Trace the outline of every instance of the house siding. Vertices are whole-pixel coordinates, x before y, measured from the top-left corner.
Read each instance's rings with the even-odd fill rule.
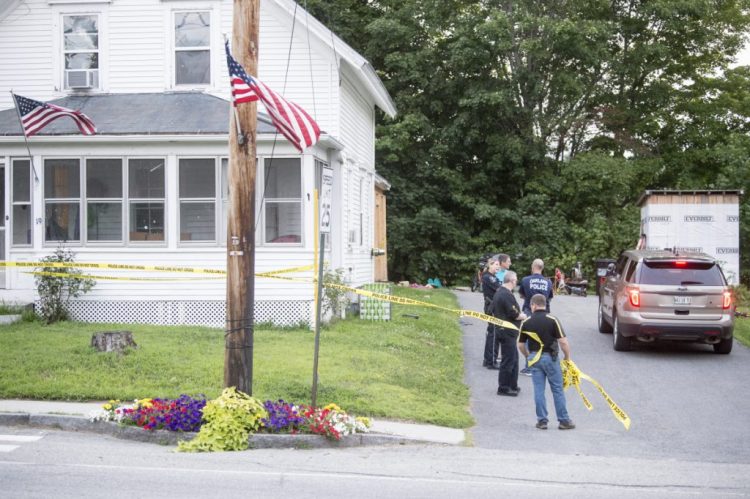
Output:
[[[26,0],[0,21],[0,84],[22,95],[46,102],[72,93],[63,89],[61,18],[65,14],[99,14],[99,88],[90,94],[156,93],[197,90],[229,100],[230,95],[222,37],[232,32],[233,3],[228,0],[183,1],[137,0],[127,2],[51,3],[46,0]],[[318,145],[301,154],[302,170],[301,214],[302,238],[300,245],[262,245],[262,230],[257,230],[256,273],[313,264],[314,230],[313,189],[315,185],[315,156],[333,166],[335,199],[330,260],[332,268],[343,268],[346,280],[355,287],[373,281],[373,263],[370,254],[373,238],[374,100],[355,73],[360,64],[344,63],[352,49],[340,52],[319,32],[311,34],[304,24],[306,13],[299,7],[294,28],[287,0],[269,0],[261,3],[259,79],[309,111],[325,133],[343,145],[343,151]],[[55,251],[56,243],[44,243],[44,159],[72,157],[165,157],[165,241],[157,246],[123,242],[109,244],[67,243],[76,254],[76,261],[141,265],[184,266],[217,269],[226,269],[226,242],[180,243],[178,173],[179,157],[227,157],[227,142],[195,135],[194,140],[113,135],[90,138],[78,136],[32,138],[30,147],[40,181],[32,186],[33,247],[11,247],[10,226],[6,224],[5,259],[32,262]],[[154,313],[154,323],[200,323],[200,316],[211,318],[203,322],[221,326],[226,289],[225,279],[184,279],[167,281],[100,280],[90,293],[80,298],[75,318],[101,317],[100,304],[117,304],[123,323],[133,314],[135,323]],[[211,11],[211,83],[195,88],[173,86],[173,12],[183,10]],[[287,317],[291,323],[301,320],[311,322],[313,285],[258,277],[255,282],[256,311],[262,311],[257,320],[268,320],[265,314]],[[5,270],[5,289],[0,289],[0,301],[36,300],[34,276],[12,266]],[[5,164],[5,183],[9,188],[11,159],[28,156],[23,139],[0,136],[0,162]],[[277,141],[258,140],[259,156],[301,157],[279,134]],[[100,271],[90,271],[94,275],[148,277],[190,277],[189,274]],[[13,109],[12,96],[0,92],[0,109]],[[360,231],[360,212],[362,216],[362,241],[349,242],[350,231]],[[260,211],[263,186],[257,185],[256,216]],[[6,213],[10,213],[10,188],[5,200]],[[312,278],[311,270],[294,276]],[[278,308],[281,303],[289,303],[289,309]]]

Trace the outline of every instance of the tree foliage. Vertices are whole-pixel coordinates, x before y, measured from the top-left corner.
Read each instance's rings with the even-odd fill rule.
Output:
[[[571,0],[560,2],[526,0],[309,0],[308,8],[369,59],[378,70],[400,112],[395,120],[379,119],[376,169],[390,181],[388,224],[391,279],[423,280],[436,275],[452,283],[467,279],[479,255],[499,249],[514,256],[516,267],[526,269],[532,258],[543,257],[551,266],[567,267],[580,259],[591,273],[594,258],[614,256],[637,241],[639,222],[638,200],[644,189],[750,189],[750,67],[729,68],[732,59],[748,38],[750,0]],[[747,241],[750,210],[745,202],[741,209],[743,241]],[[750,259],[744,254],[742,266],[747,270]]]

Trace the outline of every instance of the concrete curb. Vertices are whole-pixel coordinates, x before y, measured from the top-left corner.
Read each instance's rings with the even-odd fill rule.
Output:
[[[149,431],[133,426],[122,426],[114,422],[92,421],[83,417],[63,415],[16,413],[0,413],[0,425],[13,426],[27,426],[41,428],[52,428],[66,431],[87,432],[108,435],[117,438],[162,445],[176,446],[179,441],[188,441],[193,439],[197,433],[185,432],[173,432],[166,430]],[[255,434],[250,436],[248,446],[252,449],[291,449],[341,448],[382,445],[398,445],[415,444],[448,445],[442,443],[438,443],[401,436],[372,433],[348,435],[337,441],[328,439],[322,436],[305,434]]]

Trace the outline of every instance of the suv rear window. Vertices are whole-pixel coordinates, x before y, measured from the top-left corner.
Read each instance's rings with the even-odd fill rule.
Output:
[[[640,275],[640,284],[647,284],[670,285],[693,285],[724,286],[724,281],[719,267],[713,262],[675,261],[644,261]]]

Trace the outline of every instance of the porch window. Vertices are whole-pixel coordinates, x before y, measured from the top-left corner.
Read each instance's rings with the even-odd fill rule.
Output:
[[[122,159],[115,158],[113,159],[87,159],[86,164],[86,203],[87,241],[123,241],[123,186]]]
[[[221,215],[220,226],[222,230],[220,237],[220,241],[223,245],[227,243],[228,212],[229,194],[228,169],[228,158],[221,158],[221,169],[220,173],[221,183]]]
[[[14,246],[27,246],[32,244],[32,217],[31,194],[31,167],[30,160],[26,159],[15,159],[11,161],[11,187],[12,191],[11,196],[11,227],[12,235],[11,244]]]
[[[165,217],[165,162],[163,158],[152,158],[148,159],[128,159],[128,200],[129,226],[129,240],[134,242],[141,241],[164,241]]]
[[[264,232],[263,237],[264,243],[301,243],[302,229],[302,197],[301,174],[301,158],[276,158],[264,160],[264,183],[265,187],[263,201]]]
[[[180,241],[216,241],[216,201],[217,197],[216,180],[216,158],[202,158],[200,159],[179,159],[180,235]]]
[[[64,89],[80,89],[99,88],[99,21],[97,15],[66,15],[62,17],[63,31],[64,83]]]
[[[80,160],[76,158],[68,158],[66,159],[47,159],[44,163],[45,229],[45,241],[80,241],[81,209]]]
[[[174,16],[175,83],[175,85],[210,85],[210,12],[176,12]]]

